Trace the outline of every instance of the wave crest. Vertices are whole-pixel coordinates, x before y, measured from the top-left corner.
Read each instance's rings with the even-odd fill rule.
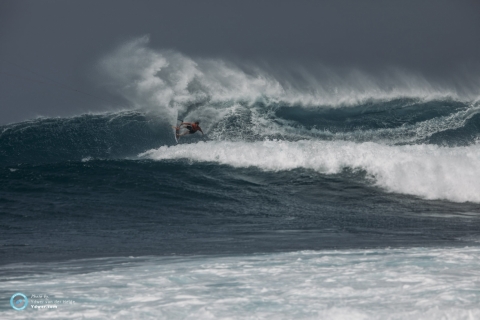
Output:
[[[170,147],[165,146],[142,153],[139,157],[157,160],[180,159],[202,162],[213,162],[238,167],[254,167],[269,171],[290,170],[298,168],[310,169],[326,174],[339,174],[345,169],[363,170],[375,184],[389,191],[418,196],[428,199],[444,199],[457,202],[480,202],[480,148],[477,144],[466,147],[448,148],[431,145],[389,146],[370,142],[362,143],[335,141],[321,141],[303,140],[294,142],[286,141],[238,142],[199,142],[195,144],[181,145]]]

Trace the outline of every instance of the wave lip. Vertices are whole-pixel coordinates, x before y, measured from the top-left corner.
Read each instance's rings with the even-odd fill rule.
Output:
[[[310,169],[325,174],[340,174],[344,169],[363,170],[376,185],[388,191],[418,196],[431,200],[442,199],[457,202],[473,202],[480,203],[480,149],[478,145],[450,148],[431,145],[391,146],[370,142],[358,143],[343,141],[317,141],[305,140],[293,142],[287,141],[271,140],[267,141],[247,142],[212,141],[171,147],[165,146],[142,153],[138,157],[159,160],[184,159],[201,162],[214,162],[235,167],[254,167],[268,171],[292,170],[298,168]]]

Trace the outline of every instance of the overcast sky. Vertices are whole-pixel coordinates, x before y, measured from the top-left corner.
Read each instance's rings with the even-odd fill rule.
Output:
[[[284,63],[295,63],[307,66],[318,63],[334,67],[354,67],[373,72],[389,66],[396,66],[434,77],[447,78],[461,70],[478,68],[480,64],[480,0],[452,1],[443,0],[387,1],[383,0],[373,1],[300,1],[263,0],[247,1],[201,1],[82,0],[77,1],[57,0],[16,0],[10,1],[0,0],[0,124],[18,121],[40,115],[61,116],[101,109],[106,104],[102,100],[78,93],[70,89],[82,91],[111,102],[117,102],[121,99],[103,91],[92,78],[92,70],[99,59],[125,41],[149,34],[151,48],[173,49],[191,57],[219,58],[236,61],[265,61],[280,66]],[[67,87],[62,88],[39,76],[39,74]]]

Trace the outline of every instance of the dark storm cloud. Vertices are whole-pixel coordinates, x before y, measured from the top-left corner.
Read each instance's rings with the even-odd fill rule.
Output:
[[[297,63],[307,66],[316,63],[341,67],[357,67],[367,70],[378,70],[388,66],[396,66],[439,77],[448,77],[460,68],[478,67],[480,56],[480,6],[478,1],[200,1],[0,1],[0,106],[0,124],[40,115],[64,115],[98,109],[106,104],[99,99],[76,93],[69,89],[79,89],[117,104],[121,100],[95,87],[90,72],[99,58],[121,43],[132,38],[149,34],[152,47],[173,49],[190,56],[221,58],[278,63]],[[61,88],[27,70],[34,71],[69,87]]]

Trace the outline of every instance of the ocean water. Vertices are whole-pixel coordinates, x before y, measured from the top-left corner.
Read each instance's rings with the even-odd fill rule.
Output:
[[[477,100],[415,79],[395,77],[396,85],[389,88],[358,74],[347,77],[346,84],[316,82],[304,90],[264,74],[244,73],[225,63],[192,60],[175,53],[161,53],[145,48],[145,41],[125,45],[103,62],[105,68],[120,85],[126,97],[144,107],[101,114],[85,114],[66,118],[48,117],[0,126],[0,318],[30,319],[404,319],[480,319],[480,104]],[[185,136],[176,144],[173,135],[174,114],[178,113],[185,121],[198,119],[205,134]],[[18,292],[30,300],[23,311],[13,310],[9,300]]]

